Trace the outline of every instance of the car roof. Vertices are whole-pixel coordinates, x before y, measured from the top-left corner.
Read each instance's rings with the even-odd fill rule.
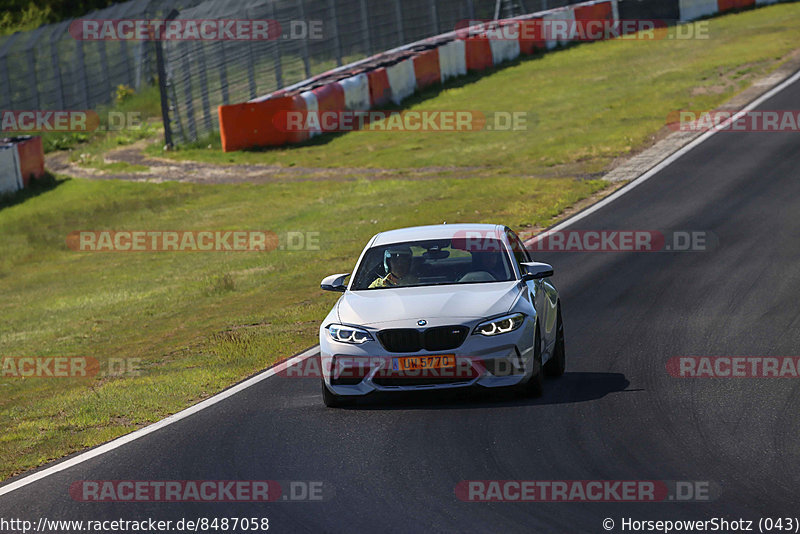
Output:
[[[378,246],[396,243],[421,240],[442,239],[449,239],[467,232],[479,232],[484,236],[488,236],[491,232],[502,237],[505,226],[493,224],[473,224],[447,224],[422,226],[398,229],[384,232],[377,234],[373,239],[372,246]]]

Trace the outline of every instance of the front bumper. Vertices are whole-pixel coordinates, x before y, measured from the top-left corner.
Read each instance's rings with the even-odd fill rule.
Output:
[[[530,378],[533,368],[533,358],[534,322],[527,316],[522,326],[515,331],[490,337],[471,333],[482,319],[460,324],[469,327],[470,333],[462,344],[456,349],[431,352],[423,350],[413,353],[399,353],[386,351],[378,340],[377,333],[380,329],[367,328],[374,340],[358,345],[337,342],[330,339],[323,324],[320,330],[320,345],[323,380],[331,392],[343,396],[353,396],[366,395],[373,392],[412,391],[477,387],[496,388],[518,385]],[[398,371],[395,367],[396,358],[410,356],[433,356],[446,354],[455,356],[455,368],[422,371]]]

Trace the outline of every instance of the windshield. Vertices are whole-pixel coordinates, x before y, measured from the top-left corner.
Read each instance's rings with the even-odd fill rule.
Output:
[[[481,240],[481,247],[470,247],[468,240],[456,238],[454,239],[413,241],[380,246],[369,249],[361,262],[352,284],[351,290],[378,289],[400,287],[511,281],[515,279],[505,248],[499,239]]]

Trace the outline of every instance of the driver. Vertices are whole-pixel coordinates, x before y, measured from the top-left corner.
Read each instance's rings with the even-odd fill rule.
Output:
[[[385,269],[388,274],[384,277],[379,277],[370,284],[369,288],[395,287],[402,286],[413,285],[419,282],[416,276],[410,273],[412,261],[412,252],[409,246],[397,246],[389,247],[384,253],[384,265]]]

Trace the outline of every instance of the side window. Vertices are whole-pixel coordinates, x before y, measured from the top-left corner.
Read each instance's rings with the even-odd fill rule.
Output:
[[[522,271],[522,267],[519,264],[530,261],[529,255],[523,244],[516,234],[511,230],[507,228],[506,233],[507,237],[511,245],[514,256],[517,263]]]

